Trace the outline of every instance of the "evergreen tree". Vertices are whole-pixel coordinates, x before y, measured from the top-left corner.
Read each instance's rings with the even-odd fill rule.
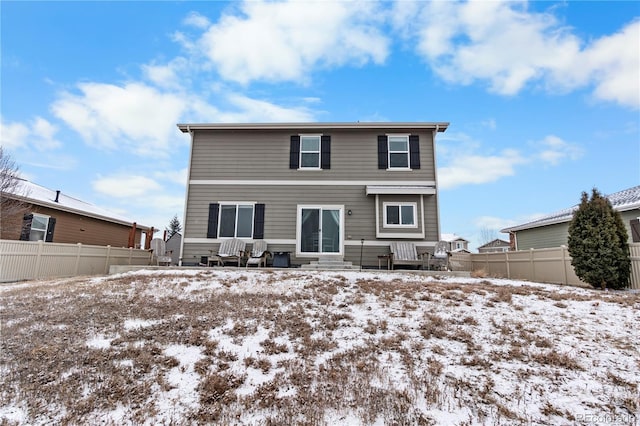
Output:
[[[182,228],[182,227],[179,220],[178,221],[177,215],[174,215],[174,216],[169,223],[169,227],[167,229],[167,238],[171,238],[174,234],[181,232]]]
[[[600,287],[604,289],[608,287],[616,289],[625,287],[629,284],[630,268],[631,267],[627,232],[619,212],[615,211],[608,199],[604,197],[594,188],[590,199],[586,192],[582,193],[581,202],[569,226],[568,248],[576,275],[583,281],[595,287]]]

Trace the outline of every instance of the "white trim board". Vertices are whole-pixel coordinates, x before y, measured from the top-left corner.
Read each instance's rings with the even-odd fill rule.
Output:
[[[368,181],[346,180],[190,180],[189,185],[249,185],[253,186],[257,185],[282,186],[383,186],[396,188],[401,187],[416,187],[416,181]],[[435,188],[435,181],[420,181],[421,186],[431,186]]]

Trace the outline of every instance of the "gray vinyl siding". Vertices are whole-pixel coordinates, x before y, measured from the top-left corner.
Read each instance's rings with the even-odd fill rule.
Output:
[[[344,205],[345,215],[345,239],[350,235],[354,239],[375,239],[375,196],[366,196],[364,186],[345,186],[338,188],[334,186],[290,186],[286,185],[270,186],[220,185],[194,185],[190,187],[184,238],[204,238],[207,234],[207,224],[209,204],[230,201],[265,203],[265,239],[295,239],[297,205]],[[427,228],[425,239],[431,241],[437,240],[437,214],[434,196],[424,196],[426,221],[424,221]],[[417,202],[420,220],[419,196],[394,196],[395,200]],[[347,214],[348,209],[352,211],[352,215]]]
[[[264,235],[272,252],[290,251],[293,264],[309,263],[313,258],[295,258],[296,244],[283,244],[282,240],[296,241],[296,219],[299,205],[339,205],[344,207],[344,259],[359,265],[361,248],[365,265],[377,266],[379,255],[388,254],[390,239],[376,238],[376,208],[381,209],[383,200],[391,199],[403,202],[416,202],[420,227],[416,230],[383,229],[395,233],[425,231],[425,239],[408,238],[423,251],[432,250],[439,231],[437,199],[435,195],[422,195],[425,214],[423,219],[419,195],[380,195],[377,207],[375,195],[366,196],[366,181],[376,185],[412,182],[416,185],[431,185],[436,179],[432,130],[398,129],[389,130],[359,128],[334,130],[328,129],[281,130],[267,129],[254,130],[202,129],[194,131],[193,136],[188,193],[184,227],[182,260],[186,263],[195,263],[219,247],[219,240],[206,241],[210,203],[231,202],[251,202],[265,204]],[[420,169],[408,171],[388,171],[378,169],[378,136],[386,133],[419,135],[420,144]],[[323,170],[297,170],[289,168],[291,135],[320,134],[331,136],[331,168]],[[225,184],[225,180],[240,181],[260,181],[261,185]],[[335,185],[333,181],[360,181],[353,185]],[[361,238],[370,244],[361,247]],[[219,184],[211,184],[206,181],[223,181]],[[291,185],[280,185],[284,181],[291,181]],[[384,217],[380,209],[380,224]],[[199,242],[187,241],[199,238]],[[248,250],[252,246],[248,238]],[[309,181],[318,183],[309,186]]]
[[[297,205],[344,205],[344,241],[358,242],[362,239],[369,241],[376,240],[375,219],[375,196],[366,196],[364,185],[337,187],[329,185],[311,186],[283,185],[271,186],[228,185],[190,185],[186,220],[184,229],[186,238],[205,238],[207,234],[209,204],[230,201],[265,203],[264,240],[296,240]],[[435,196],[424,196],[426,236],[424,247],[431,246],[437,239],[437,214]],[[183,261],[188,262],[206,255],[208,251],[217,249],[218,243],[213,240],[210,244],[194,243],[184,243]],[[388,254],[388,246],[367,248],[367,253],[374,257],[365,259],[372,264],[377,264],[377,254]],[[345,260],[359,262],[359,247],[354,251],[353,245],[345,247]],[[270,244],[269,249],[273,251],[291,251],[294,258],[295,244],[289,245],[284,244],[274,245]],[[417,202],[419,212],[419,196],[393,196],[394,200]],[[310,258],[294,259],[297,263],[308,263]],[[351,215],[347,214],[348,210],[352,211]]]
[[[568,234],[568,222],[557,224],[534,228],[526,230],[518,231],[516,235],[517,241],[517,250],[524,250],[559,247],[567,244]]]
[[[413,132],[409,129],[405,131],[396,130],[388,133],[409,133],[419,135],[421,168],[413,171],[390,171],[378,169],[377,146],[377,135],[386,133],[380,130],[356,131],[344,130],[332,131],[326,130],[315,132],[331,136],[331,170],[316,170],[310,171],[289,169],[290,136],[301,133],[297,131],[264,131],[258,132],[238,131],[234,132],[222,131],[197,131],[194,136],[191,173],[190,180],[256,179],[283,180],[311,179],[316,180],[343,180],[347,179],[368,180],[387,180],[391,184],[395,181],[412,180],[423,181],[435,181],[434,157],[432,135],[431,131]],[[315,133],[307,129],[305,133]]]

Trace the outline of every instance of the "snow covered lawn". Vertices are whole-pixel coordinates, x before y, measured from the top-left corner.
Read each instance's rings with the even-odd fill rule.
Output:
[[[227,270],[195,271],[142,271],[107,277],[34,282],[0,286],[0,424],[128,424],[351,425],[638,424],[640,390],[640,293],[610,292],[495,279],[434,278],[411,273],[272,271]]]

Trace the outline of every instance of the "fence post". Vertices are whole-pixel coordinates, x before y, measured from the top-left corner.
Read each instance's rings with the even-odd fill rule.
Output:
[[[510,279],[511,279],[510,268],[509,256],[509,252],[507,251],[506,250],[505,255],[506,268],[507,274],[507,278]]]
[[[38,248],[36,262],[34,276],[35,279],[39,279],[40,270],[42,255],[43,250],[44,246],[44,241],[39,239],[38,244]]]
[[[79,267],[81,255],[82,247],[82,243],[77,243],[77,251],[75,267],[75,275],[77,276],[79,273]]]
[[[534,249],[532,248],[531,247],[529,251],[530,271],[530,279],[531,281],[535,281],[535,270],[534,253]]]
[[[563,283],[568,286],[568,275],[566,262],[566,258],[567,248],[565,245],[561,245],[561,249],[562,257],[561,255],[562,260],[563,270]]]
[[[110,258],[111,245],[107,245],[106,250],[106,258],[105,265],[104,274],[107,274],[109,270]]]

